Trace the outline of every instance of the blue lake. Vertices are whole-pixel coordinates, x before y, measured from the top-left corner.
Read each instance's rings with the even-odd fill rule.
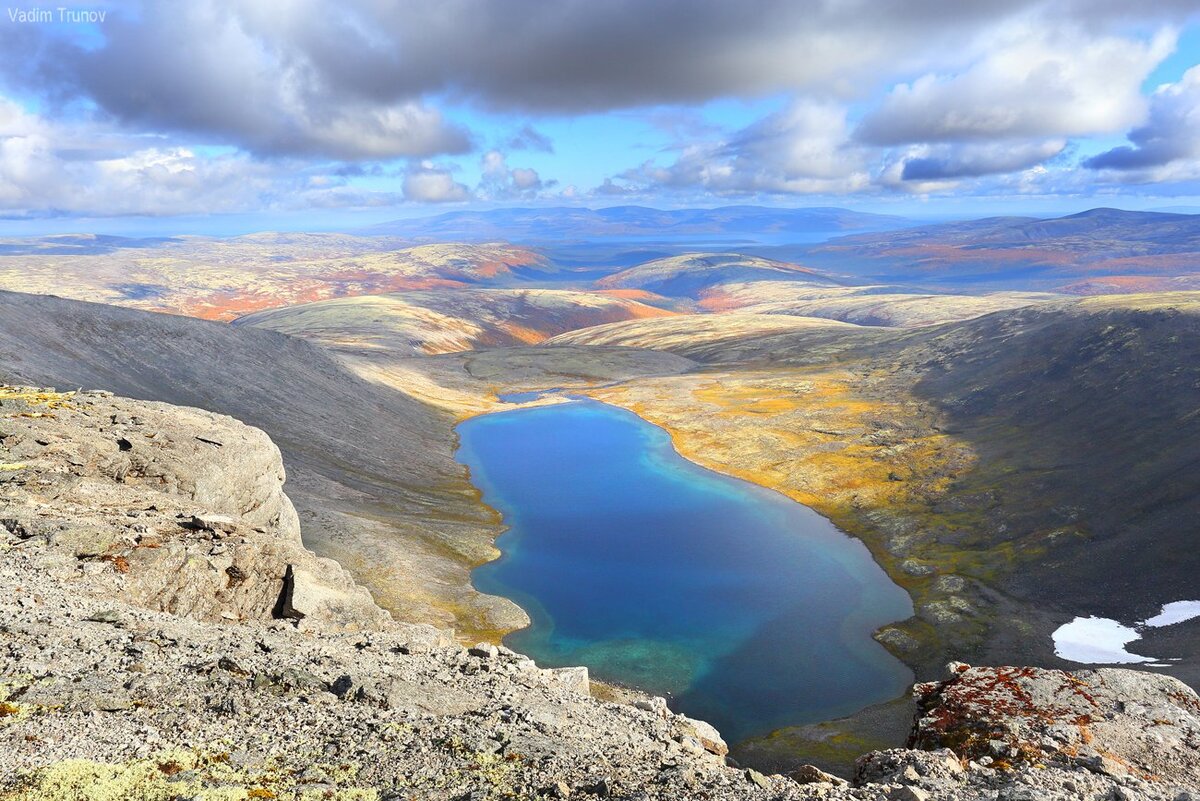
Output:
[[[470,419],[459,425],[459,460],[467,466],[486,503],[501,512],[509,529],[497,541],[502,557],[473,571],[478,590],[508,597],[528,611],[533,625],[506,637],[506,644],[546,666],[588,665],[594,677],[668,696],[673,709],[713,722],[731,743],[785,726],[834,718],[901,695],[913,674],[870,637],[875,628],[911,615],[911,600],[875,563],[866,548],[811,510],[775,492],[710,471],[678,456],[665,431],[624,410],[587,399],[568,403],[501,412]]]

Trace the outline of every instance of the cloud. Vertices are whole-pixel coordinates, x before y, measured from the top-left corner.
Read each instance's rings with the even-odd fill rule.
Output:
[[[615,183],[612,178],[606,178],[602,184],[591,190],[591,194],[606,197],[623,197],[636,195],[640,193],[636,188]],[[574,197],[573,193],[568,196]]]
[[[1148,42],[1129,38],[1087,35],[1078,30],[1049,30],[1032,24],[1013,26],[999,44],[964,71],[951,75],[927,74],[911,83],[896,85],[878,108],[863,118],[854,135],[864,143],[884,146],[928,142],[982,141],[1005,138],[1064,137],[1122,130],[1143,117],[1146,103],[1139,89],[1146,76],[1174,48],[1175,34],[1163,29]]]
[[[525,124],[522,128],[510,136],[505,143],[505,148],[509,150],[527,150],[548,153],[554,153],[553,143],[550,138],[538,131],[531,124]]]
[[[916,181],[921,182],[953,180],[1020,171],[1040,164],[1062,153],[1068,144],[1062,138],[1028,143],[972,143],[965,145],[949,145],[919,146],[907,149],[895,163],[892,170],[899,169],[898,182]]]
[[[1016,23],[1052,30],[1073,26],[1099,30],[1131,15],[1119,2],[1075,3],[1029,0],[995,3],[925,0],[908,2],[755,0],[752,10],[724,0],[557,0],[550,14],[541,0],[445,0],[435,3],[383,3],[376,0],[344,0],[334,7],[320,0],[265,3],[255,0],[192,0],[188,3],[129,2],[113,8],[99,31],[102,41],[69,42],[45,26],[0,26],[0,70],[11,87],[36,87],[59,102],[87,99],[126,123],[205,135],[262,155],[321,155],[339,158],[423,157],[466,150],[471,136],[428,104],[435,97],[508,112],[566,113],[693,104],[721,97],[796,92],[819,98],[863,96],[875,90],[880,76],[945,66],[964,50],[988,53],[994,31]],[[1144,3],[1136,11],[1139,24],[1182,19],[1195,2]],[[1116,60],[1112,67],[1092,59],[1106,76],[1129,60],[1122,47],[1084,46]],[[943,92],[941,77],[914,86],[921,102]],[[1048,40],[1009,52],[1047,61],[1037,48],[1055,43]],[[979,68],[1011,74],[1015,68],[992,59]],[[529,146],[544,146],[535,131]]]
[[[321,0],[192,0],[186,4],[131,0],[112,7],[105,23],[82,36],[62,27],[0,25],[0,90],[39,110],[40,130],[0,140],[0,204],[33,209],[100,207],[109,192],[116,208],[196,208],[202,196],[220,210],[262,203],[358,204],[520,199],[540,196],[554,184],[529,167],[498,166],[473,189],[456,180],[445,159],[494,146],[496,153],[553,152],[553,142],[534,126],[540,119],[622,110],[667,132],[670,153],[605,182],[592,193],[704,192],[717,195],[832,194],[957,185],[976,178],[1022,172],[1062,152],[1064,141],[1097,132],[1130,130],[1130,145],[1096,157],[1087,166],[1134,182],[1192,168],[1186,149],[1184,100],[1155,95],[1148,106],[1139,85],[1172,46],[1170,29],[1195,17],[1200,0],[1165,0],[1133,6],[1120,0],[1013,0],[1007,3],[949,0],[879,3],[872,0],[754,0],[750,8],[719,0],[558,0],[550,12],[541,0],[443,0],[434,4],[344,0],[334,7]],[[698,104],[721,98],[782,99],[783,109],[735,133],[711,123],[722,115]],[[404,160],[400,195],[352,187],[375,162]],[[189,202],[182,188],[201,175],[218,188]],[[470,119],[495,128],[476,133],[457,120]],[[310,180],[321,173],[335,180],[318,186]]]
[[[620,176],[627,181],[647,187],[656,186],[678,189],[700,189],[720,195],[759,194],[810,194],[855,192],[869,186],[867,151],[849,139],[845,107],[836,104],[806,101],[797,101],[784,110],[752,124],[725,141],[685,147],[673,164],[662,168],[651,162]]]
[[[464,129],[445,120],[440,112],[413,97],[378,98],[338,94],[334,81],[357,62],[356,40],[364,36],[335,14],[326,13],[321,32],[306,28],[313,20],[294,16],[300,6],[272,6],[270,16],[261,4],[199,2],[180,4],[147,3],[137,16],[113,13],[104,28],[105,44],[97,49],[56,42],[46,50],[58,62],[55,71],[68,74],[70,86],[126,125],[167,132],[184,132],[239,147],[261,156],[312,156],[345,159],[380,159],[466,152],[470,147],[470,136]],[[330,35],[345,35],[340,47],[341,59],[332,59]],[[282,33],[271,32],[274,23]]]
[[[1023,174],[1066,153],[1071,137],[1120,129],[1144,117],[1147,104],[1139,89],[1147,74],[1173,49],[1176,33],[1164,28],[1148,38],[1112,35],[1065,22],[1048,27],[1044,12],[1007,22],[999,33],[989,29],[988,48],[965,43],[956,51],[969,54],[962,64],[944,74],[931,73],[895,88],[851,128],[848,107],[843,101],[797,98],[788,107],[721,139],[679,146],[674,162],[664,166],[652,160],[618,177],[631,187],[705,191],[719,195],[846,194],[884,189],[924,193],[959,189],[966,181],[1008,174]]]
[[[270,168],[241,157],[200,158],[189,149],[151,140],[125,136],[92,126],[67,128],[27,111],[7,98],[0,97],[0,210],[9,215],[68,213],[111,216],[127,214],[164,215],[203,211],[222,212],[262,205],[274,184]],[[299,188],[293,179],[288,179],[292,190]]]
[[[481,159],[481,179],[477,192],[478,197],[488,200],[534,199],[544,187],[554,186],[555,181],[543,182],[536,170],[529,168],[509,168],[505,155],[495,149],[484,153]]]
[[[337,208],[393,205],[403,200],[397,193],[368,191],[346,186],[347,175],[337,165],[327,171],[293,160],[258,161],[242,152],[207,154],[157,137],[131,135],[94,123],[65,125],[27,111],[10,99],[0,96],[0,216],[17,217],[67,215],[90,216],[161,216],[185,214],[233,213],[273,209]]]
[[[450,170],[439,166],[430,161],[412,162],[405,171],[402,185],[404,198],[410,201],[425,203],[463,202],[470,200],[472,196],[467,186],[454,180]]]
[[[1200,102],[1200,65],[1187,71],[1178,82],[1161,86],[1151,95],[1148,121],[1127,133],[1131,144],[1114,148],[1085,160],[1083,166],[1095,170],[1106,170],[1127,173],[1126,179],[1137,181],[1169,180],[1185,177],[1195,177],[1200,171]]]

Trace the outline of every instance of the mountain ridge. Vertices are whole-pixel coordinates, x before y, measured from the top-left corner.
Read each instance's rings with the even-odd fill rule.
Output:
[[[905,224],[904,218],[834,207],[783,208],[744,205],[711,208],[661,209],[639,206],[618,206],[595,208],[563,206],[553,207],[503,208],[484,211],[457,211],[431,217],[390,221],[359,229],[364,234],[414,237],[425,239],[459,239],[463,241],[488,241],[495,239],[521,243],[604,237],[667,237],[683,235],[754,234],[777,232],[819,232],[874,228],[892,228]]]

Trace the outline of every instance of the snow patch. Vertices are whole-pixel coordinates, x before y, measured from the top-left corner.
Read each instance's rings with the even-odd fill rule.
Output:
[[[1098,617],[1077,617],[1072,621],[1058,628],[1053,634],[1056,656],[1075,662],[1094,664],[1128,664],[1153,662],[1154,658],[1129,653],[1124,646],[1141,638],[1137,630],[1110,619]]]
[[[1158,614],[1131,627],[1111,619],[1092,616],[1078,617],[1055,630],[1052,635],[1056,655],[1066,660],[1087,664],[1144,664],[1155,667],[1171,667],[1160,657],[1147,657],[1131,653],[1126,648],[1127,644],[1141,639],[1140,630],[1177,624],[1200,616],[1200,601],[1184,601],[1166,603]]]
[[[1144,621],[1142,626],[1159,627],[1171,625],[1189,620],[1200,616],[1200,601],[1178,601],[1163,605],[1159,614]]]

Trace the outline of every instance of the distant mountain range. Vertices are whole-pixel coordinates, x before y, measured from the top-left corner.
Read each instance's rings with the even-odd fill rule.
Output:
[[[1176,214],[1099,208],[1059,218],[999,217],[910,228],[905,230],[844,236],[805,249],[804,262],[868,278],[940,284],[970,284],[982,287],[1062,288],[1084,294],[1103,292],[1185,288],[1200,272],[1200,215]]]
[[[1049,291],[1084,295],[1200,289],[1200,215],[1099,208],[1058,218],[1000,217],[913,226],[911,220],[833,208],[781,209],[746,206],[665,211],[629,206],[603,209],[559,208],[456,212],[422,220],[398,221],[353,234],[265,233],[223,239],[187,236],[145,239],[84,235],[0,239],[0,288],[41,292],[226,320],[265,308],[338,297],[446,287],[533,287],[635,289],[696,300],[711,287],[746,281],[806,280],[843,285],[903,285],[912,290],[959,294],[990,290]]]
[[[355,233],[406,237],[416,240],[440,241],[537,243],[560,241],[584,241],[599,238],[672,238],[682,236],[743,236],[753,238],[760,235],[802,234],[889,230],[911,225],[912,221],[901,217],[866,213],[835,207],[775,208],[752,206],[732,206],[708,209],[662,210],[637,206],[619,206],[599,209],[569,207],[517,208],[453,212],[426,218],[397,220],[372,226]]]

